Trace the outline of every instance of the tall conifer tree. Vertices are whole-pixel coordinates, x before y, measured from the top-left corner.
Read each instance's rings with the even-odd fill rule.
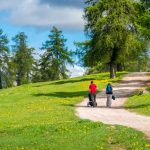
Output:
[[[28,48],[27,43],[27,37],[24,32],[22,32],[18,34],[13,38],[13,40],[15,43],[15,45],[13,47],[15,52],[14,55],[14,60],[16,71],[15,69],[16,74],[16,78],[17,84],[18,86],[26,83],[29,83],[30,79],[30,75],[32,68],[33,62],[33,58],[32,53],[34,49],[32,48]]]
[[[55,27],[53,27],[49,35],[48,36],[49,39],[44,43],[42,49],[46,50],[45,51],[45,52],[42,56],[41,61],[41,65],[40,69],[42,74],[42,80],[45,81],[50,80],[54,80],[63,79],[68,77],[67,73],[68,71],[66,67],[67,64],[73,62],[71,58],[71,51],[69,51],[65,44],[67,40],[66,40],[62,34],[62,31],[58,29]]]
[[[3,87],[3,76],[6,76],[5,72],[7,67],[9,66],[7,66],[8,58],[9,50],[8,45],[8,41],[9,43],[7,36],[4,34],[2,29],[0,29],[0,89],[4,88]]]

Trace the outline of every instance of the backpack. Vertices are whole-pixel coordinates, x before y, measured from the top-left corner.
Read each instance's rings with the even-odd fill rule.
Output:
[[[112,94],[112,89],[111,85],[108,85],[106,89],[106,94]]]

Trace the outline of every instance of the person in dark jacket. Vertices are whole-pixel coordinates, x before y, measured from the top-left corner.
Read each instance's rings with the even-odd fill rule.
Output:
[[[106,106],[110,108],[112,103],[112,99],[113,89],[110,83],[108,83],[106,89],[107,99]]]

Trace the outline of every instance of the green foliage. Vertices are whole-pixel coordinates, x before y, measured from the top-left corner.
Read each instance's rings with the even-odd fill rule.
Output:
[[[148,0],[142,0],[140,1],[144,4],[145,8],[148,8],[146,9],[150,8],[150,1]]]
[[[138,1],[132,1],[128,0],[124,1],[120,0],[115,1],[113,0],[86,0],[87,7],[85,9],[85,13],[84,17],[86,21],[85,30],[89,36],[89,41],[87,42],[77,43],[77,53],[81,56],[84,66],[93,67],[97,66],[99,63],[108,64],[110,65],[110,77],[115,76],[115,67],[118,63],[124,67],[129,60],[136,61],[137,65],[140,60],[141,56],[148,51],[147,46],[148,48],[149,38],[149,13],[150,11],[144,7],[145,6]],[[143,58],[147,60],[147,57]]]
[[[147,89],[150,93],[150,86],[148,86]]]
[[[6,67],[5,74],[7,75],[4,76],[5,82],[5,86],[6,88],[14,86],[14,82],[16,78],[15,77],[15,65],[13,61],[13,58],[9,56],[7,63],[7,69]]]
[[[88,40],[87,41],[81,42],[74,42],[74,44],[76,47],[76,52],[75,53],[78,57],[80,61],[78,63],[83,66],[85,67],[88,66],[94,66],[92,65],[91,65],[93,61],[92,61],[86,58],[89,56],[87,54],[90,48],[90,42],[92,41]]]
[[[49,37],[49,41],[48,39],[43,45],[42,49],[46,50],[46,51],[42,56],[40,62],[41,62],[41,66],[40,70],[42,75],[42,81],[53,80],[64,79],[68,77],[67,75],[68,69],[67,71],[66,64],[68,63],[72,63],[71,57],[71,53],[65,45],[66,39],[63,37],[62,32],[63,31],[59,30],[55,27],[54,26],[50,33],[48,37]]]
[[[96,64],[98,65],[94,67],[90,67],[87,69],[85,74],[92,74],[104,72],[108,72],[109,70],[109,65],[104,64],[100,63],[98,64]]]
[[[42,77],[42,73],[40,71],[40,62],[38,60],[34,60],[33,64],[32,73],[32,82],[40,82]]]
[[[139,31],[138,32],[140,39],[142,43],[141,48],[142,51],[140,52],[141,51],[131,53],[131,54],[128,60],[129,61],[124,64],[126,69],[126,70],[131,71],[149,71],[149,64],[150,60],[149,53],[149,47],[150,31],[150,27],[149,29],[150,23],[150,12],[147,6],[148,6],[148,4],[145,0],[141,0],[142,3],[134,3],[134,7],[136,11],[136,19],[135,24]]]
[[[9,84],[7,84],[8,75],[9,77],[8,73],[9,67],[8,68],[9,58],[9,51],[8,44],[9,42],[7,36],[4,34],[2,29],[0,29],[0,89],[1,89]]]
[[[26,37],[25,33],[22,32],[18,34],[13,38],[13,40],[15,43],[14,47],[13,45],[14,53],[14,58],[13,56],[15,67],[15,71],[16,75],[17,85],[21,85],[27,83],[31,82],[30,81],[30,75],[32,67],[33,61],[34,60],[32,54],[32,53],[34,49],[32,48],[28,48],[27,43],[27,35]]]
[[[81,149],[88,150],[94,150],[105,149],[109,150],[116,149],[133,149],[131,150],[141,149],[146,150],[145,144],[148,144],[148,142],[145,138],[143,133],[136,131],[132,129],[121,126],[115,126],[107,125],[100,123],[91,122],[87,120],[82,120],[76,117],[75,114],[74,105],[82,100],[87,96],[88,92],[88,86],[93,79],[98,86],[99,91],[104,88],[108,82],[117,82],[124,73],[118,73],[116,79],[109,79],[109,73],[104,73],[102,74],[98,74],[65,80],[41,83],[30,84],[4,90],[3,89],[0,93],[0,149],[4,150],[23,149],[31,149],[50,150],[48,149],[73,150]]]
[[[150,38],[150,30],[149,25],[150,27],[150,20],[149,22],[150,18],[150,10],[145,7],[145,4],[147,3],[135,3],[134,6],[137,12],[136,23],[136,24],[138,27],[140,31],[143,38],[148,42]],[[145,44],[147,44],[146,42]]]
[[[127,56],[132,52],[137,51],[137,47],[140,47],[140,45],[137,34],[137,29],[135,25],[134,26],[135,20],[135,15],[136,13],[132,2],[128,0],[126,1],[120,1],[122,0],[117,1],[117,3],[113,0],[103,0],[99,1],[93,5],[88,6],[85,10],[85,18],[87,22],[86,26],[86,30],[90,36],[91,38],[91,48],[87,54],[87,59],[93,59],[95,62],[95,64],[100,61],[101,62],[108,63],[112,62],[115,63],[119,62],[123,62],[125,61]]]

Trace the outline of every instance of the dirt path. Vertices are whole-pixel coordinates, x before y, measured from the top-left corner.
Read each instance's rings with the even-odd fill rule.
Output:
[[[122,82],[117,85],[113,87],[114,91],[114,93],[117,97],[117,98],[112,104],[112,108],[106,108],[106,97],[105,92],[102,92],[97,95],[97,100],[98,106],[97,108],[87,107],[87,103],[88,99],[86,98],[84,101],[77,105],[76,111],[76,115],[83,119],[89,119],[93,121],[99,121],[108,124],[117,125],[121,125],[126,126],[142,131],[150,138],[150,117],[146,116],[144,116],[134,113],[128,111],[123,108],[123,105],[128,96],[132,94],[138,89],[145,86],[145,82],[149,80],[150,80],[150,77],[147,76],[147,73],[130,73],[123,78]]]

